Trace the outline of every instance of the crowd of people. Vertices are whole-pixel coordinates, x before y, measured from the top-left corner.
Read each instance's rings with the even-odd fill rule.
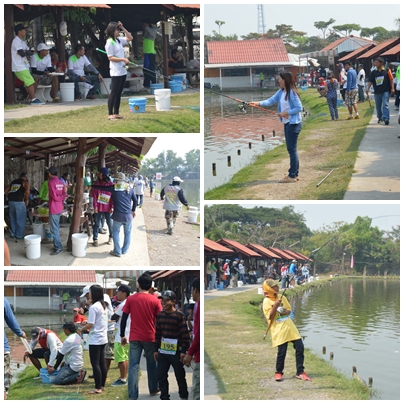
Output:
[[[233,288],[238,287],[240,281],[242,285],[251,284],[256,284],[263,280],[269,279],[280,280],[282,289],[293,288],[310,281],[310,264],[307,262],[300,263],[297,267],[297,261],[293,259],[290,263],[286,262],[279,262],[272,260],[269,264],[266,269],[258,270],[253,266],[249,267],[245,261],[238,258],[230,259],[219,259],[218,263],[215,258],[209,258],[206,265],[206,281],[205,290],[215,290],[219,288],[219,284],[223,283],[223,289],[228,288]]]
[[[86,299],[82,308],[74,308],[71,321],[64,322],[62,329],[67,338],[63,340],[55,331],[37,326],[32,329],[30,345],[24,356],[39,370],[35,379],[41,379],[43,368],[40,360],[44,359],[47,376],[53,384],[61,385],[72,384],[80,384],[87,380],[83,345],[83,337],[87,340],[92,373],[88,378],[94,378],[94,388],[87,394],[103,394],[107,386],[107,378],[111,363],[115,362],[119,370],[119,378],[111,383],[111,387],[128,386],[128,399],[139,399],[139,364],[144,350],[147,366],[148,392],[152,397],[160,393],[160,399],[170,399],[168,379],[169,368],[173,368],[181,399],[188,399],[189,393],[184,366],[189,367],[193,359],[195,364],[193,376],[192,399],[200,399],[199,365],[200,359],[200,296],[199,277],[193,280],[187,315],[180,311],[175,293],[169,290],[158,293],[154,287],[149,273],[145,272],[137,279],[137,292],[132,294],[129,286],[123,283],[119,286],[113,299],[103,292],[102,286],[95,284],[84,287],[81,297]],[[5,298],[5,322],[16,335],[25,338],[25,333],[21,330],[8,302]],[[4,348],[5,352],[5,398],[10,385],[12,375],[10,369],[10,346],[5,334]]]
[[[107,167],[102,167],[98,169],[96,181],[94,181],[89,171],[84,179],[84,189],[91,197],[90,209],[93,213],[93,247],[99,247],[99,234],[109,233],[107,244],[114,247],[109,253],[117,258],[128,252],[131,242],[132,222],[136,214],[136,208],[142,208],[145,190],[150,187],[150,197],[154,197],[155,181],[154,175],[150,178],[139,175],[127,177],[124,173],[118,172],[111,177]],[[38,203],[46,202],[49,208],[49,222],[54,248],[50,255],[57,255],[63,252],[63,247],[60,237],[60,218],[64,211],[64,206],[68,193],[72,186],[68,172],[59,177],[57,166],[51,166],[45,172],[45,179],[40,190]],[[19,177],[11,182],[5,189],[5,194],[8,200],[11,236],[17,240],[24,239],[27,216],[27,209],[30,199],[30,187],[26,173],[21,173]],[[183,180],[176,175],[170,184],[162,188],[160,195],[163,205],[167,228],[166,233],[170,235],[174,233],[175,221],[183,204],[189,209],[188,202],[180,185]],[[123,226],[124,238],[122,245],[120,238],[120,231]],[[103,230],[106,222],[108,230]]]

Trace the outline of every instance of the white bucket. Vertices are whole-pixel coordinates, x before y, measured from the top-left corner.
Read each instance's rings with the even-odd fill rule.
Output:
[[[262,287],[259,287],[258,290],[258,294],[263,295],[263,291]]]
[[[104,95],[108,96],[108,93],[106,89],[107,88],[110,93],[111,81],[113,80],[110,78],[104,78],[105,86],[104,85],[101,81],[100,86],[100,90],[102,95]]]
[[[160,194],[155,194],[155,200],[159,201],[160,199]]]
[[[86,99],[87,95],[89,91],[89,89],[85,86],[84,82],[79,82],[78,84],[79,90],[81,94],[83,100]]]
[[[60,83],[60,86],[61,98],[63,102],[74,102],[74,83]]]
[[[37,234],[32,234],[34,235],[28,235],[24,237],[24,241],[26,250],[26,257],[29,259],[36,259],[40,258],[41,254],[41,236]]]
[[[197,219],[198,213],[197,207],[191,207],[190,205],[188,212],[188,222],[193,223],[195,223]]]
[[[156,110],[159,111],[169,111],[170,109],[170,102],[171,90],[169,89],[155,89],[154,92],[156,104]]]
[[[88,193],[83,193],[83,203],[89,203],[90,199],[89,195],[91,194]]]
[[[41,240],[44,239],[45,239],[45,231],[44,224],[42,223],[34,223],[32,224],[33,228],[33,234],[39,235],[41,236]]]
[[[76,257],[85,257],[86,255],[86,251],[88,240],[88,236],[85,234],[77,233],[72,235],[72,255]]]
[[[243,282],[242,281],[238,281],[238,283],[237,281],[238,287],[242,287],[243,286]]]

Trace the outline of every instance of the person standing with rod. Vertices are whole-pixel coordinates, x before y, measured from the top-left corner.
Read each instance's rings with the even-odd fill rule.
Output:
[[[157,27],[153,26],[149,18],[146,18],[141,21],[142,28],[144,32],[143,46],[144,60],[144,84],[143,82],[144,91],[148,91],[150,88],[150,84],[156,84],[156,53],[154,43],[156,37],[157,31]]]
[[[128,59],[124,57],[124,51],[123,47],[130,41],[133,39],[132,35],[125,29],[120,21],[109,23],[105,32],[107,39],[105,47],[110,63],[111,89],[111,92],[108,99],[108,114],[109,112],[108,120],[114,120],[123,119],[124,117],[119,114],[121,95],[123,91],[127,76],[127,71],[125,66],[130,63]],[[123,38],[118,36],[121,30],[127,35]]]
[[[298,181],[299,169],[299,160],[297,150],[297,140],[302,127],[302,120],[301,116],[302,106],[292,74],[290,71],[285,70],[279,73],[278,81],[281,88],[275,95],[268,99],[260,102],[250,102],[249,105],[254,106],[263,106],[268,107],[278,103],[278,112],[277,114],[284,126],[284,130],[287,149],[290,157],[290,166],[288,175],[287,175],[278,182],[283,183],[290,183]]]

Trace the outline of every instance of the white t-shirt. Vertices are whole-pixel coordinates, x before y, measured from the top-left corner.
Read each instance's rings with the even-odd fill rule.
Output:
[[[28,59],[24,56],[25,57],[21,57],[17,52],[19,50],[29,50],[29,48],[25,42],[17,36],[16,35],[12,42],[11,50],[12,62],[12,71],[14,72],[18,72],[26,70],[29,70],[30,67]]]
[[[289,100],[285,100],[286,92],[287,91],[283,91],[280,101],[280,104],[281,112],[288,111],[290,108]],[[291,120],[288,118],[282,118],[282,123],[286,124],[287,123]]]
[[[32,68],[36,68],[37,70],[42,72],[45,71],[48,67],[52,67],[51,58],[49,54],[47,55],[42,59],[39,57],[38,53],[35,53],[30,59],[30,64]]]
[[[119,37],[119,42],[110,38],[107,41],[105,47],[108,57],[115,56],[119,58],[124,58],[124,51],[123,47],[129,43],[126,38]],[[127,65],[123,62],[116,62],[110,61],[110,77],[119,76],[127,76],[127,71],[125,67]]]
[[[103,298],[106,303],[108,303],[107,312],[108,310],[108,331],[115,331],[115,323],[110,321],[112,316],[114,313],[111,300],[109,296],[110,295],[104,294]]]
[[[108,341],[107,333],[108,323],[108,310],[103,308],[100,302],[96,302],[96,303],[90,306],[89,310],[88,323],[93,324],[93,326],[90,330],[89,335],[89,345],[105,345]]]
[[[85,75],[84,71],[84,67],[85,67],[91,64],[90,63],[85,55],[84,55],[79,58],[78,59],[76,55],[72,55],[68,60],[68,70],[72,70],[73,72],[79,76],[83,76]]]
[[[138,195],[144,195],[144,191],[145,183],[143,180],[137,180],[134,185],[135,189],[135,194]]]
[[[364,69],[361,69],[358,74],[357,77],[357,85],[364,86],[365,84],[365,73]],[[359,78],[362,76],[362,79]]]
[[[119,304],[115,311],[115,315],[116,314],[120,317],[118,321],[116,323],[116,332],[115,339],[114,343],[115,342],[121,343],[120,331],[120,327],[121,321],[123,314],[123,309],[125,305],[126,301],[126,298],[124,301]],[[129,341],[130,325],[130,316],[128,316],[125,331],[125,336]]]
[[[82,370],[84,365],[83,354],[83,350],[82,346],[83,342],[82,338],[76,333],[73,333],[66,338],[60,351],[60,353],[64,355],[64,361],[68,364],[73,371],[78,372]]]

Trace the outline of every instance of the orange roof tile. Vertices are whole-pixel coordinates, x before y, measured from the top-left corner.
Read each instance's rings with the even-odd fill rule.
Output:
[[[267,249],[279,255],[283,258],[287,260],[291,260],[296,259],[291,255],[289,254],[284,251],[274,247],[267,247]]]
[[[349,36],[340,38],[328,45],[320,51],[325,51],[334,49],[335,48],[339,45],[345,41],[349,39],[359,39],[362,41],[368,41],[369,43],[373,43],[373,41],[369,40],[368,40],[365,38],[354,36],[353,35]]]
[[[274,38],[270,39],[250,40],[225,41],[207,42],[208,64],[234,63],[258,63],[281,62],[285,62],[289,63],[289,59],[283,40],[279,38]]]
[[[236,241],[232,240],[224,239],[222,239],[218,241],[219,244],[226,245],[230,246],[236,249],[236,251],[240,252],[250,257],[261,257],[261,255],[254,251],[244,246],[240,243]]]
[[[277,254],[276,253],[269,250],[258,244],[247,244],[246,246],[254,250],[256,250],[263,255],[268,256],[266,257],[277,259],[281,259],[282,257]]]
[[[209,252],[215,251],[213,252],[228,253],[233,253],[233,250],[230,250],[229,248],[222,246],[222,245],[215,242],[206,238],[204,238],[204,245],[205,249],[210,250]]]
[[[359,57],[357,56],[375,46],[374,44],[368,44],[361,47],[346,55],[338,60],[340,62],[347,60],[349,60]]]
[[[400,44],[397,45],[385,52],[380,55],[382,56],[384,56],[397,55],[395,54],[400,53]]]
[[[71,283],[71,282],[87,284],[96,283],[96,277],[95,270],[9,270],[7,274],[6,281],[19,282],[48,283],[65,283],[63,282]]]
[[[365,54],[361,55],[360,59],[365,58],[369,58],[375,56],[376,56],[387,47],[391,45],[396,45],[395,42],[400,41],[400,38],[393,38],[380,43],[373,48],[367,52]]]

